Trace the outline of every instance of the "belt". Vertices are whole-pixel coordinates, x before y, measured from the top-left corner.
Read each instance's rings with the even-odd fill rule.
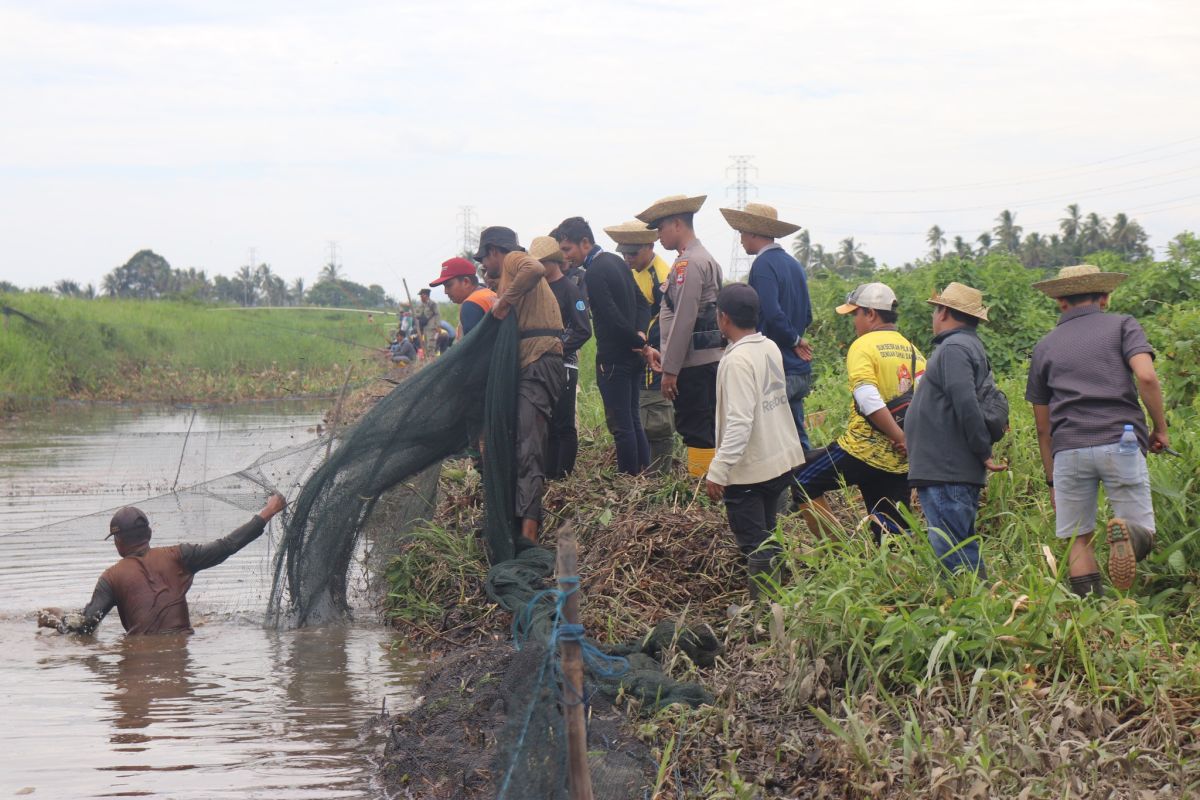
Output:
[[[557,339],[561,338],[564,329],[535,328],[520,331],[519,339],[526,339],[540,337],[552,337]]]

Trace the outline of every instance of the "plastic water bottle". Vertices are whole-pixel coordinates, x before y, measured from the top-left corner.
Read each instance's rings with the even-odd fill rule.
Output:
[[[1118,453],[1124,455],[1133,454],[1140,451],[1140,446],[1132,424],[1126,424],[1122,435],[1118,444]]]

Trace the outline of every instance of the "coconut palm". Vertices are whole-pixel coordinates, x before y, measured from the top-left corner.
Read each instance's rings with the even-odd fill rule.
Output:
[[[1119,213],[1114,216],[1108,232],[1109,245],[1128,260],[1138,260],[1148,257],[1149,253],[1146,243],[1148,237],[1141,225],[1136,220],[1130,220],[1125,213]]]
[[[979,255],[985,255],[990,251],[993,245],[993,238],[990,232],[985,231],[977,237],[976,241],[979,245]]]
[[[1081,256],[1105,249],[1108,245],[1108,239],[1106,223],[1095,211],[1088,214],[1080,230],[1079,239]]]
[[[321,270],[318,277],[318,282],[332,282],[340,280],[342,276],[340,268],[336,263],[331,262],[324,265]]]
[[[953,243],[953,247],[957,256],[964,259],[972,258],[973,254],[970,244],[965,241],[961,235],[955,235]]]
[[[1050,261],[1051,251],[1044,236],[1036,232],[1032,232],[1026,236],[1021,249],[1021,257],[1024,264],[1032,268],[1039,268],[1044,266]]]
[[[291,302],[295,305],[302,305],[304,301],[305,287],[303,278],[297,277],[293,282],[289,293]]]
[[[942,248],[946,243],[945,232],[936,224],[931,227],[927,233],[926,240],[930,247],[930,255],[931,259],[936,261],[941,259],[942,255]]]
[[[806,270],[809,266],[812,253],[812,248],[809,231],[803,228],[798,234],[793,242],[792,248],[792,252],[795,257]]]
[[[856,244],[854,237],[850,236],[842,240],[839,244],[839,250],[836,256],[835,265],[839,274],[852,275],[856,273],[859,266],[867,256],[860,245]]]
[[[996,219],[997,223],[993,230],[1000,248],[1016,254],[1019,250],[1021,243],[1021,235],[1023,228],[1015,223],[1016,214],[1005,208]]]
[[[1079,235],[1082,217],[1079,205],[1074,202],[1066,207],[1066,215],[1059,220],[1059,226],[1063,237],[1063,241],[1067,243],[1073,243]]]

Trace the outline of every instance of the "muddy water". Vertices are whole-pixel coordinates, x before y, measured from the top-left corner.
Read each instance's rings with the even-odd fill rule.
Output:
[[[262,504],[263,490],[244,481],[221,479],[262,457],[312,442],[324,403],[257,405],[204,410],[114,407],[66,407],[0,425],[0,798],[23,792],[33,797],[296,798],[375,797],[369,755],[378,745],[361,731],[384,702],[391,711],[409,704],[418,666],[393,648],[390,634],[363,610],[356,625],[295,631],[266,630],[262,624],[277,530],[269,533],[219,567],[199,574],[189,595],[195,635],[124,638],[114,611],[93,639],[67,637],[35,629],[34,614],[42,606],[80,607],[87,600],[98,574],[117,558],[110,542],[103,541],[111,508],[135,502],[151,517],[156,544],[208,540],[228,533]],[[304,453],[255,471],[284,485],[297,480]],[[170,493],[170,489],[197,485],[201,490]]]

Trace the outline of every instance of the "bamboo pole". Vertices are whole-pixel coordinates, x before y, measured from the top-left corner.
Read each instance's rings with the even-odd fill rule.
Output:
[[[581,645],[578,640],[561,641],[560,648],[564,684],[562,688],[568,745],[568,786],[570,800],[594,800],[587,755],[586,726],[583,702],[583,665]],[[577,542],[575,528],[569,524],[559,528],[557,550],[557,572],[560,591],[568,592],[563,611],[566,623],[578,624],[580,617],[578,592],[571,589],[577,588],[563,579],[577,576]]]

